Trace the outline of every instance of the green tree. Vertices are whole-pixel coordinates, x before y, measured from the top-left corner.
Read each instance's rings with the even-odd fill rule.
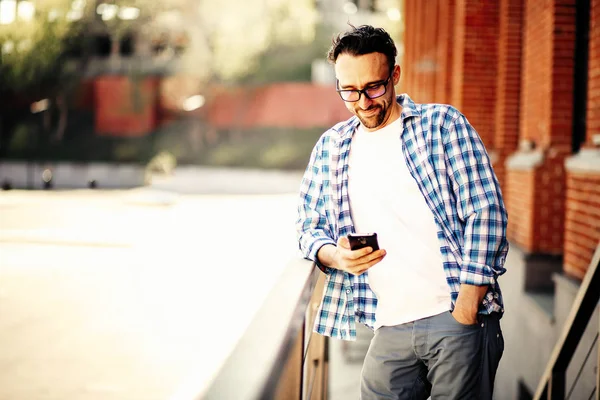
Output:
[[[5,148],[7,135],[29,113],[29,104],[44,99],[38,106],[38,112],[48,107],[55,108],[60,115],[54,131],[54,137],[61,137],[66,125],[67,112],[66,95],[72,87],[69,83],[80,70],[71,63],[67,62],[65,49],[75,44],[83,21],[85,1],[47,0],[43,2],[4,0],[0,30],[0,93],[3,99],[0,130],[4,139],[0,145]],[[45,113],[42,129],[47,131],[51,129],[49,113]]]

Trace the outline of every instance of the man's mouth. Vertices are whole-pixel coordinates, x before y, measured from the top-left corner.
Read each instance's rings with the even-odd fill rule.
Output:
[[[366,110],[361,110],[361,115],[367,116],[367,117],[375,115],[378,113],[378,107],[374,107]]]

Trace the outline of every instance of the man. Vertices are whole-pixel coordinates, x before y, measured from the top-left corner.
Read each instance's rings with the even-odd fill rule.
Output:
[[[507,217],[499,186],[481,139],[465,117],[452,106],[436,104],[416,104],[405,94],[396,97],[394,86],[399,82],[401,70],[395,63],[396,48],[392,39],[383,29],[361,26],[337,36],[327,57],[335,66],[338,93],[354,117],[336,125],[324,133],[314,148],[302,181],[297,226],[300,247],[306,257],[313,260],[327,276],[325,292],[315,325],[316,332],[332,337],[354,340],[357,320],[375,330],[361,373],[361,399],[491,399],[495,374],[504,346],[499,320],[503,312],[503,303],[497,278],[505,272],[503,265],[509,247],[505,237]],[[381,250],[366,248],[351,251],[347,235],[354,232],[377,232]]]

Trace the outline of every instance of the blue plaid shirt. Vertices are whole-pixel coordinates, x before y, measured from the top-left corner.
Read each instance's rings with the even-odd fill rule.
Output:
[[[435,218],[443,264],[451,294],[453,309],[461,283],[480,286],[490,285],[480,308],[480,313],[503,312],[503,303],[497,277],[505,272],[504,264],[508,249],[506,237],[507,215],[498,182],[481,139],[464,115],[451,106],[438,104],[416,104],[405,94],[396,97],[402,108],[401,118],[403,123],[399,138],[402,142],[402,154],[410,171]],[[298,209],[297,229],[300,248],[306,258],[317,261],[317,252],[325,244],[336,244],[338,237],[354,232],[348,193],[348,163],[352,136],[361,122],[354,116],[324,133],[314,148],[302,181]],[[324,296],[313,329],[323,335],[349,340],[356,339],[356,320],[373,329],[377,300],[368,283],[368,272],[355,276],[339,270],[322,266],[317,264],[327,276]]]

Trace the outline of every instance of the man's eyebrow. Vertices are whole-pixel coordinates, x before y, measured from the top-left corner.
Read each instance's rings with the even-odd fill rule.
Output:
[[[363,89],[368,87],[371,86],[385,82],[386,79],[380,79],[382,80],[378,80],[366,83],[363,88]],[[338,85],[340,89],[344,89],[353,90],[351,89],[357,90],[355,89],[357,88],[352,85],[340,85],[339,82],[339,78],[338,81]]]

